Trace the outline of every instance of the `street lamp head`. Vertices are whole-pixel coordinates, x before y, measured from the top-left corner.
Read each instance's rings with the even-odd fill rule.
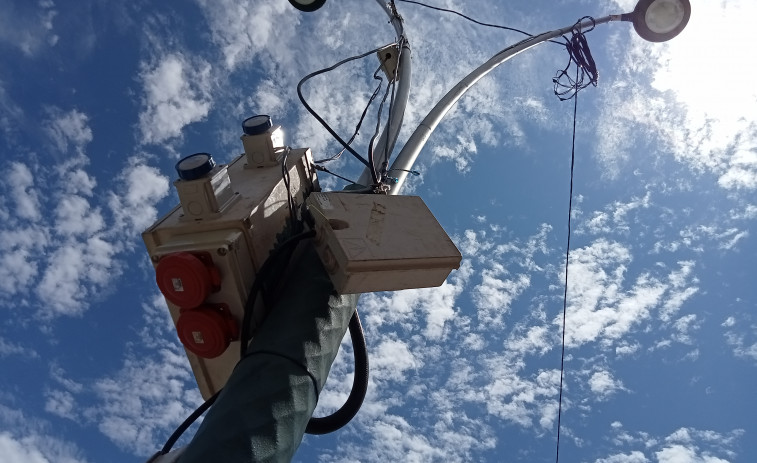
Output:
[[[633,25],[639,36],[646,40],[653,42],[663,42],[671,39],[679,34],[685,27],[690,19],[691,7],[689,0],[640,0],[631,14]]]
[[[311,12],[316,10],[320,8],[325,4],[326,0],[289,0],[290,4],[300,11],[307,12]]]

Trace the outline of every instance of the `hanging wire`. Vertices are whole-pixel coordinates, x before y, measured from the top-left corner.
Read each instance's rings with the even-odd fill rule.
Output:
[[[386,176],[389,163],[390,150],[389,147],[390,143],[389,141],[392,118],[392,108],[394,107],[396,83],[398,79],[398,74],[403,47],[405,46],[407,39],[402,35],[397,42],[397,49],[398,47],[396,62],[397,64],[394,69],[390,84],[391,88],[391,94],[389,108],[387,117],[386,136],[387,134],[386,142],[384,145],[384,155],[381,163],[380,178]],[[394,1],[392,1],[392,6],[395,10]]]
[[[390,91],[394,84],[387,86],[386,90],[382,99],[379,105],[377,115],[376,125],[374,133],[371,138],[368,145],[368,155],[369,161],[371,165],[375,166],[374,161],[374,143],[376,138],[378,137],[381,125],[381,116],[383,107],[389,95]],[[376,183],[380,183],[383,177],[379,176]]]
[[[561,420],[563,389],[564,370],[565,348],[566,317],[567,309],[568,275],[570,251],[573,189],[575,154],[576,122],[578,94],[577,89],[573,95],[574,102],[572,146],[570,172],[570,186],[569,199],[568,222],[565,268],[564,297],[563,303],[561,359],[560,372],[559,398],[558,413],[556,453],[556,463],[559,463],[560,434],[561,428]]]
[[[574,97],[578,91],[587,87],[590,85],[597,86],[598,76],[598,72],[586,39],[584,33],[592,31],[595,26],[593,18],[587,16],[582,18],[574,25],[570,39],[564,37],[566,40],[565,46],[569,54],[569,61],[565,68],[559,71],[553,79],[555,95],[562,101],[568,100]],[[591,20],[592,24],[588,30],[581,31],[581,23],[586,19]],[[574,63],[576,67],[576,76],[574,80],[569,73],[570,68]]]
[[[474,23],[482,26],[506,30],[526,35],[532,37],[533,35],[525,31],[510,27],[486,23],[480,21],[454,10],[433,6],[413,0],[400,0],[398,1],[419,5],[431,9],[439,11],[451,13],[459,16]],[[548,41],[559,45],[563,45],[563,43],[555,40],[550,40]]]
[[[374,78],[380,82],[372,94],[362,113],[360,118],[350,139],[346,142],[348,146],[354,141],[358,134],[368,110],[380,91],[383,83],[383,77],[376,75],[381,68],[380,65],[374,73]],[[341,157],[341,156],[347,148],[343,148],[337,154],[329,158],[321,159],[313,161],[317,164],[333,161]]]
[[[563,390],[565,367],[565,344],[569,264],[570,259],[572,221],[572,206],[574,182],[575,150],[578,92],[590,85],[597,86],[598,73],[585,37],[580,25],[584,19],[592,19],[592,27],[584,32],[592,31],[595,25],[593,19],[589,17],[584,17],[577,22],[573,29],[571,38],[566,40],[566,47],[570,56],[569,62],[565,69],[559,71],[553,81],[555,85],[555,93],[562,102],[569,99],[574,99],[570,175],[569,202],[568,214],[564,289],[563,300],[560,374],[556,447],[556,463],[559,463]],[[567,73],[572,63],[576,64],[575,79],[571,78]]]
[[[289,154],[291,150],[290,146],[286,146],[281,160],[282,177],[284,182],[287,194],[287,199],[291,225],[294,227],[297,221],[295,211],[297,207],[291,191],[291,180],[287,163]]]
[[[340,66],[348,62],[363,58],[389,46],[397,45],[395,42],[369,51],[358,55],[347,58],[331,66],[314,72],[307,75],[301,79],[297,86],[297,90],[298,96],[301,102],[306,109],[343,147],[362,163],[368,167],[371,172],[372,178],[375,183],[378,183],[378,176],[374,165],[367,160],[356,151],[336,133],[324,119],[314,110],[307,103],[302,93],[302,88],[303,84],[313,77],[335,69]]]
[[[324,166],[318,165],[317,164],[313,166],[316,170],[324,172],[346,181],[352,184],[355,184],[356,182],[345,177],[335,173]]]

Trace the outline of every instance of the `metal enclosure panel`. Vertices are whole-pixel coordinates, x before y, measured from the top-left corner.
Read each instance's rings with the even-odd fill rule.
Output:
[[[209,252],[221,275],[221,290],[210,295],[206,302],[226,303],[235,320],[241,325],[245,302],[257,271],[268,256],[288,218],[287,193],[282,177],[281,165],[266,167],[247,167],[245,155],[241,155],[227,166],[233,195],[217,213],[199,217],[186,217],[180,204],[141,234],[148,252],[155,267],[163,255],[176,252]],[[233,342],[221,356],[211,359],[200,358],[187,350],[187,354],[203,398],[208,398],[224,385],[238,359],[239,347],[238,342]],[[319,189],[310,149],[294,149],[289,152],[287,166],[289,171],[291,192],[297,203],[301,205],[308,192]],[[259,303],[253,314],[253,328],[263,320],[265,310]],[[166,300],[175,324],[178,318],[179,308]]]
[[[338,193],[313,193],[307,201],[316,223],[318,252],[339,293],[344,294],[440,286],[451,271],[459,267],[462,256],[420,197]]]

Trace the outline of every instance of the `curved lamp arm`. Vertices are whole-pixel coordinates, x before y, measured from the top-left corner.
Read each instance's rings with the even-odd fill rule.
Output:
[[[397,172],[397,183],[390,185],[390,194],[399,194],[409,171],[431,134],[445,115],[474,84],[493,69],[514,56],[536,45],[557,37],[574,29],[576,24],[560,29],[533,36],[503,50],[468,75],[447,93],[428,114],[413,133],[391,166],[391,170]],[[639,0],[633,12],[620,15],[610,15],[595,20],[589,19],[580,22],[580,29],[613,21],[632,21],[636,31],[643,39],[654,42],[666,41],[678,35],[686,26],[690,18],[691,8],[689,0]]]
[[[410,137],[391,166],[391,170],[397,173],[397,183],[391,185],[390,194],[399,194],[409,171],[432,133],[447,113],[460,99],[465,93],[483,77],[498,66],[516,55],[539,44],[562,35],[574,29],[576,25],[572,24],[569,26],[530,37],[501,51],[469,74],[453,87],[435,106],[423,120]],[[580,22],[580,28],[587,28],[593,25],[622,20],[620,15],[612,15],[593,20],[589,19]]]

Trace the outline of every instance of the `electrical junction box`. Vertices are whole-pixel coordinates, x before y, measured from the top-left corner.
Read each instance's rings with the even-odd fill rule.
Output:
[[[440,286],[453,269],[459,268],[462,257],[459,251],[419,196],[394,196],[375,194],[356,194],[344,192],[312,193],[306,201],[316,224],[316,249],[337,291],[341,294],[396,290]]]
[[[395,44],[393,45],[389,45],[376,52],[382,69],[390,82],[394,80],[398,64],[399,50],[399,46]],[[397,76],[398,80],[399,76]]]
[[[268,129],[247,137],[253,138],[245,142],[245,153],[226,165],[216,166],[209,154],[201,153],[184,158],[177,165],[180,177],[174,184],[178,190],[181,203],[145,231],[142,236],[156,271],[156,280],[164,296],[203,397],[208,398],[224,386],[239,358],[239,336],[246,301],[258,270],[268,256],[289,218],[287,189],[282,177],[281,158],[286,151],[291,193],[297,204],[301,204],[309,193],[319,189],[310,149],[291,149],[280,146],[280,127]],[[260,303],[253,312],[252,334],[266,316]]]

